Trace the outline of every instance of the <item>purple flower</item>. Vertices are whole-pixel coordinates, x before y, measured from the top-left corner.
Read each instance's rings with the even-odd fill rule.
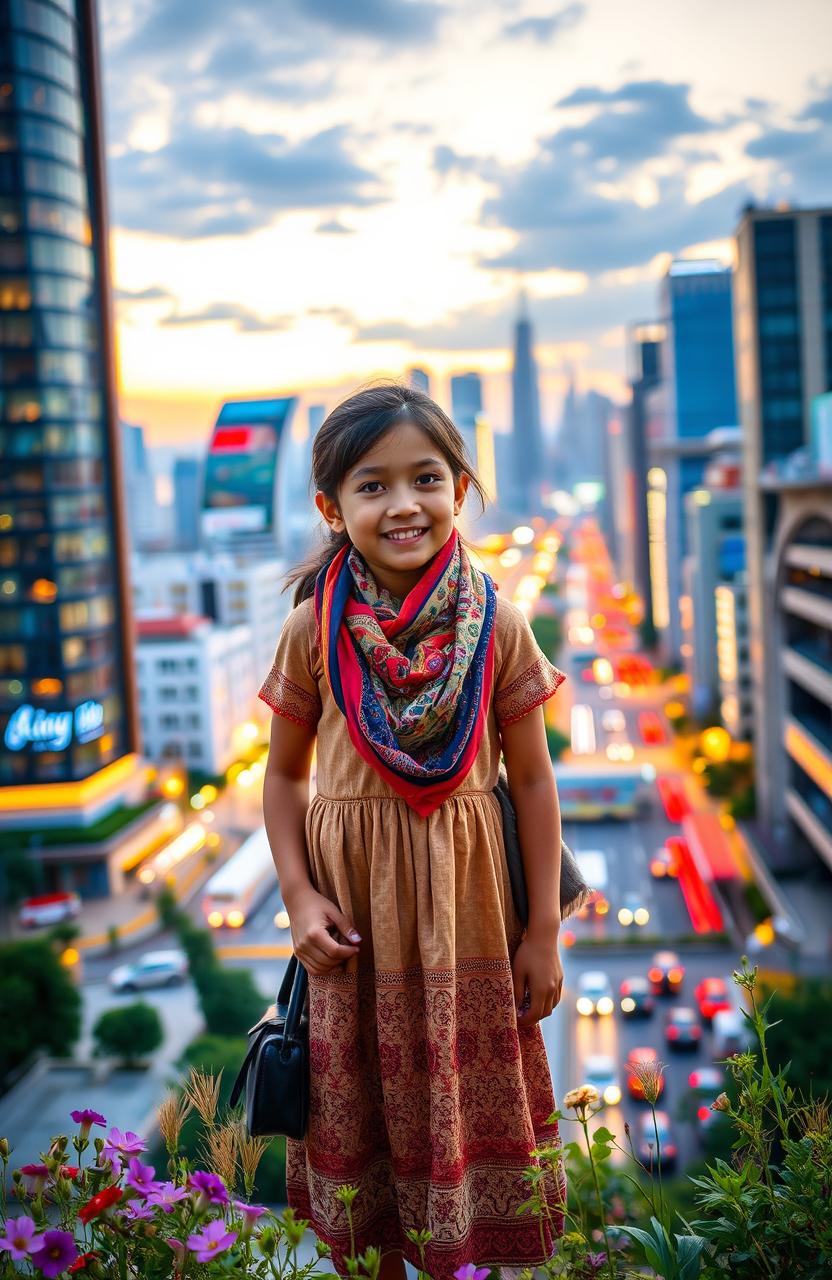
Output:
[[[593,1275],[600,1271],[607,1263],[607,1255],[603,1252],[592,1252],[587,1255],[586,1262],[590,1269]]]
[[[145,1150],[147,1144],[135,1133],[131,1131],[123,1132],[113,1126],[106,1138],[102,1151],[103,1158],[112,1162],[118,1158],[136,1155]]]
[[[233,1207],[240,1212],[243,1217],[243,1225],[242,1236],[244,1238],[250,1235],[257,1220],[267,1211],[264,1206],[252,1205],[241,1201],[233,1200]]]
[[[31,1258],[33,1266],[38,1269],[50,1280],[66,1270],[78,1258],[78,1250],[72,1235],[65,1231],[48,1229],[45,1233],[43,1248]]]
[[[152,1219],[153,1215],[152,1209],[145,1204],[141,1204],[135,1201],[131,1201],[127,1205],[123,1212],[124,1218],[130,1221],[147,1220]]]
[[[487,1267],[477,1268],[475,1264],[469,1263],[457,1269],[454,1273],[455,1280],[485,1280],[491,1269]]]
[[[44,1237],[40,1235],[35,1235],[36,1225],[29,1216],[22,1216],[15,1220],[7,1220],[5,1234],[0,1239],[0,1250],[8,1251],[14,1260],[22,1260],[28,1255],[41,1249],[44,1243]]]
[[[188,1182],[189,1187],[198,1192],[197,1201],[197,1207],[205,1208],[209,1204],[221,1206],[228,1204],[228,1193],[221,1179],[215,1174],[204,1171],[196,1171],[190,1175]]]
[[[146,1197],[151,1192],[157,1189],[158,1185],[155,1181],[155,1168],[144,1164],[136,1157],[131,1157],[129,1164],[129,1171],[124,1179],[125,1185],[130,1187],[142,1197]]]
[[[198,1262],[205,1263],[230,1247],[237,1240],[237,1232],[226,1231],[224,1222],[220,1220],[214,1220],[206,1225],[202,1232],[190,1235],[186,1241],[188,1249],[194,1253]]]
[[[185,1259],[185,1247],[181,1241],[175,1238],[168,1238],[167,1242],[173,1251],[177,1267],[181,1267]]]
[[[85,1139],[88,1135],[93,1125],[106,1126],[106,1121],[105,1117],[96,1111],[91,1109],[83,1109],[71,1111],[71,1120],[80,1126],[80,1138]]]
[[[20,1171],[26,1192],[32,1196],[38,1195],[43,1187],[49,1175],[49,1170],[44,1163],[33,1163],[21,1166]]]
[[[157,1183],[155,1187],[147,1196],[146,1204],[155,1208],[160,1208],[166,1213],[172,1213],[176,1203],[187,1196],[187,1190],[183,1187],[176,1186],[173,1182],[168,1181],[164,1183]]]

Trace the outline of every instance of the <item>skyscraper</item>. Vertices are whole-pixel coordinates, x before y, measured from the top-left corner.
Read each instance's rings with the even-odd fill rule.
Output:
[[[0,646],[0,821],[4,826],[84,825],[114,808],[135,778],[137,737],[119,441],[111,334],[112,316],[95,0],[78,0],[77,4],[15,3],[4,7],[2,21],[2,162],[0,169],[4,211],[0,287],[3,305],[0,440],[3,478],[0,493],[0,615],[4,634]]]
[[[832,649],[832,481],[820,468],[811,421],[832,386],[832,210],[751,210],[745,211],[737,231],[738,264],[735,293],[736,371],[743,432],[743,480],[758,816],[763,834],[774,837],[768,855],[773,866],[810,867],[820,859],[832,869],[832,679],[829,672]]]
[[[173,465],[174,540],[177,550],[195,550],[199,545],[199,531],[203,465],[200,459],[185,456],[175,458]]]
[[[469,455],[475,466],[478,462],[477,455],[476,425],[477,417],[482,411],[482,384],[480,375],[474,371],[452,376],[450,380],[452,409],[451,415],[455,424],[461,432]]]
[[[414,388],[422,391],[426,394],[430,394],[430,377],[428,372],[418,367],[410,367],[407,372],[407,380],[410,386]]]
[[[683,496],[700,485],[710,452],[707,437],[712,430],[735,426],[737,416],[734,371],[731,269],[713,260],[672,261],[660,288],[662,330],[661,381],[647,395],[648,509],[654,516],[650,538],[653,615],[664,656],[671,661],[680,655],[681,627],[678,605],[681,592],[679,573],[681,562],[687,551]]]
[[[525,294],[521,294],[519,315],[514,328],[514,355],[512,375],[512,436],[515,490],[514,505],[523,512],[535,513],[540,506],[544,464],[536,362],[534,357],[532,325],[528,315]]]
[[[654,627],[652,611],[647,503],[647,396],[659,380],[661,344],[664,334],[663,327],[656,323],[640,323],[630,327],[627,346],[631,400],[623,419],[628,476],[619,500],[630,505],[630,519],[624,521],[624,527],[632,529],[632,542],[620,541],[621,568],[625,577],[633,582],[644,606],[643,619],[647,635],[651,637]]]

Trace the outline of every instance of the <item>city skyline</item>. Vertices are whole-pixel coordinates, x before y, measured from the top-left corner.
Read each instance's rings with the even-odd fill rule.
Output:
[[[728,256],[743,202],[825,204],[829,145],[824,127],[832,97],[824,63],[832,12],[809,0],[787,19],[775,4],[723,6],[631,5],[626,26],[607,0],[567,4],[543,14],[533,3],[489,3],[472,16],[458,3],[330,4],[286,4],[276,25],[259,4],[197,10],[151,4],[102,7],[109,165],[123,414],[148,426],[150,442],[204,439],[221,400],[276,389],[331,402],[361,381],[419,364],[429,368],[444,399],[450,373],[481,369],[487,408],[498,430],[509,425],[511,333],[517,287],[526,286],[537,337],[544,425],[553,423],[573,363],[581,388],[625,395],[625,325],[652,317],[659,280],[672,253]]]

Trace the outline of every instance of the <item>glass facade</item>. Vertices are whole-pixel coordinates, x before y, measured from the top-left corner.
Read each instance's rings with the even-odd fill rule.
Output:
[[[702,437],[715,428],[736,425],[738,419],[735,385],[732,304],[732,274],[730,270],[690,273],[669,277],[670,301],[668,336],[673,345],[672,358],[675,381],[676,428],[679,437],[685,439]]]
[[[0,785],[80,781],[133,748],[127,713],[129,673],[122,630],[124,588],[114,471],[106,267],[103,245],[106,237],[92,3],[88,0],[7,0],[0,12]]]
[[[804,443],[800,313],[797,271],[797,227],[794,219],[759,219],[754,221],[754,247],[757,294],[761,412],[762,416],[761,465],[785,457]]]
[[[832,391],[832,216],[826,215],[819,218],[820,249],[822,280],[823,333],[825,357],[826,386]]]

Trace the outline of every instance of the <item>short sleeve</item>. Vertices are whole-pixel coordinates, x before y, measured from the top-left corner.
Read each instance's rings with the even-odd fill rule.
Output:
[[[566,678],[565,674],[550,662],[540,648],[526,616],[511,602],[500,598],[496,658],[499,666],[495,672],[494,710],[499,726],[503,727],[517,721],[551,697]]]
[[[305,727],[314,728],[320,718],[322,710],[317,680],[315,676],[312,651],[315,634],[314,606],[310,599],[292,610],[285,622],[279,638],[273,664],[257,695],[276,713]]]

